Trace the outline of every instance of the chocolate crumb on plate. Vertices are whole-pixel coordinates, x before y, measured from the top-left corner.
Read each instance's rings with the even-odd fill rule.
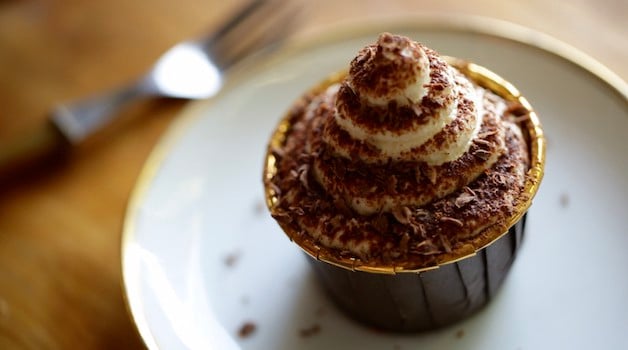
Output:
[[[569,206],[570,198],[567,193],[562,193],[559,199],[560,205],[562,208],[566,208]]]
[[[303,328],[299,330],[299,334],[301,338],[306,338],[319,334],[321,330],[321,328],[319,324],[313,324],[313,325],[307,328]]]
[[[462,329],[458,330],[455,334],[456,338],[459,339],[463,338],[465,335],[465,331]]]
[[[248,321],[247,320],[240,328],[238,332],[239,337],[242,338],[246,338],[250,336],[256,331],[257,327],[255,323]]]
[[[224,262],[227,267],[233,267],[238,261],[241,256],[241,254],[238,250],[237,252],[233,252],[229,254],[225,257]]]
[[[257,199],[255,202],[253,207],[254,213],[257,216],[259,216],[265,213],[266,211],[266,206],[263,200],[261,199]]]

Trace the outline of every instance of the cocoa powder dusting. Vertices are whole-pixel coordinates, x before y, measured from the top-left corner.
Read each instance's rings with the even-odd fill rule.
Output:
[[[364,195],[367,200],[392,191],[389,174],[395,174],[395,191],[408,195],[423,193],[427,196],[433,195],[431,188],[441,181],[459,178],[458,172],[481,165],[475,157],[465,155],[455,162],[439,167],[430,167],[420,163],[406,162],[364,166],[359,160],[332,156],[328,148],[312,149],[319,153],[318,158],[302,156],[305,143],[292,142],[291,147],[284,149],[285,156],[278,164],[278,173],[287,174],[284,178],[276,177],[271,181],[277,193],[285,193],[292,188],[294,194],[289,202],[280,201],[273,215],[279,220],[294,227],[295,232],[314,230],[318,227],[324,227],[322,234],[334,236],[337,229],[330,220],[339,214],[344,217],[354,219],[357,224],[345,228],[341,240],[345,244],[360,241],[368,241],[372,251],[367,259],[377,259],[383,246],[393,246],[410,260],[415,259],[429,264],[430,256],[454,249],[480,227],[484,227],[497,215],[502,216],[510,210],[512,203],[501,203],[503,187],[514,193],[518,191],[518,180],[511,172],[514,164],[524,161],[517,150],[521,148],[520,140],[510,134],[506,140],[507,151],[489,172],[484,173],[467,185],[462,184],[461,189],[439,200],[421,207],[402,206],[393,210],[390,214],[380,214],[369,216],[362,216],[354,212],[343,198],[331,198],[311,176],[304,177],[307,172],[310,176],[315,162],[322,174],[333,173],[334,189],[345,191],[346,195],[357,194]],[[488,121],[481,135],[487,141],[478,143],[469,150],[474,152],[485,147],[496,147],[499,134]],[[288,135],[295,138],[306,133],[307,127]],[[428,232],[446,236],[447,240],[429,238]],[[292,173],[289,169],[300,169]],[[465,221],[474,225],[464,225]]]
[[[354,139],[336,123],[333,104],[355,123],[368,130],[375,129],[399,130],[424,123],[432,117],[432,107],[443,104],[431,92],[416,106],[409,108],[390,104],[385,108],[365,108],[355,90],[373,82],[373,74],[362,71],[361,66],[378,56],[377,47],[366,47],[352,63],[353,85],[343,82],[336,95],[310,93],[297,102],[288,118],[292,123],[283,148],[271,150],[276,157],[277,175],[266,183],[279,198],[271,214],[284,226],[324,246],[323,242],[333,241],[341,246],[358,245],[369,247],[359,255],[342,248],[330,249],[338,255],[359,259],[387,261],[401,259],[429,266],[438,254],[449,252],[466,243],[483,229],[512,213],[515,203],[506,198],[518,198],[525,180],[518,168],[529,163],[525,140],[501,125],[501,120],[509,117],[498,106],[504,102],[490,93],[484,93],[484,113],[479,132],[466,153],[456,160],[439,165],[430,165],[421,161],[394,161],[364,162],[380,157],[379,151],[363,140]],[[436,53],[426,48],[430,63],[430,85],[434,92],[444,89],[447,83],[444,62],[435,59]],[[380,210],[368,215],[357,214],[348,199],[370,205],[388,197],[408,201],[395,206],[389,211]],[[461,118],[453,122],[433,139],[430,145],[435,147],[445,143],[469,121]],[[468,116],[475,111],[469,99],[462,99],[457,108],[459,115]],[[320,326],[315,325],[299,332],[304,337],[320,332]],[[521,116],[517,106],[509,105],[504,109],[515,117]],[[391,85],[379,84],[376,93],[384,93]],[[393,74],[387,68],[376,73],[385,77]],[[337,149],[345,150],[342,156],[338,154]]]
[[[351,80],[343,82],[338,92],[338,108],[342,115],[351,116],[353,122],[366,130],[374,131],[381,130],[398,133],[409,128],[423,125],[436,117],[434,110],[444,105],[437,96],[449,83],[444,72],[448,69],[445,63],[436,52],[421,45],[430,62],[430,81],[427,85],[429,93],[422,100],[420,105],[404,106],[398,106],[394,101],[383,107],[368,105],[364,104],[356,90],[371,91],[374,95],[383,96],[387,95],[394,91],[399,91],[405,88],[406,81],[413,81],[409,75],[418,73],[411,68],[407,68],[409,63],[402,59],[390,61],[382,58],[382,50],[376,44],[363,49],[356,58],[352,61],[350,70]],[[384,40],[392,40],[390,47],[395,51],[403,50],[405,40],[398,37],[391,37]],[[385,64],[381,64],[381,60],[386,60]]]

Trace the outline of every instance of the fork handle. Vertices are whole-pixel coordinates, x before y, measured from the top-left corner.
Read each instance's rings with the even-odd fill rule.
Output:
[[[63,134],[51,121],[47,121],[44,125],[13,138],[7,142],[0,142],[0,183],[4,185],[7,182],[18,179],[20,176],[32,171],[41,166],[60,161],[67,154],[71,144]]]
[[[149,95],[144,90],[142,84],[136,83],[117,89],[111,90],[79,100],[57,106],[53,111],[51,117],[52,121],[71,143],[77,144],[92,134],[99,129],[118,114],[122,108],[132,101],[141,97]]]
[[[61,161],[72,147],[96,131],[109,120],[115,117],[120,109],[136,98],[146,95],[136,84],[124,88],[111,91],[80,100],[74,103],[61,105],[54,109],[49,119],[46,120],[45,124],[17,136],[8,141],[0,141],[0,183],[4,184],[45,165]]]

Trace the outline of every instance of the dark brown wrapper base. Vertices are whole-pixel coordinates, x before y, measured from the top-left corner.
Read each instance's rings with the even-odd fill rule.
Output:
[[[350,271],[312,258],[308,259],[320,280],[336,304],[349,315],[358,321],[379,329],[400,332],[416,332],[437,329],[454,323],[470,316],[484,306],[494,297],[509,271],[523,238],[526,214],[504,235],[487,247],[479,251],[475,255],[456,262],[443,265],[438,268],[418,273],[401,273],[394,275]]]

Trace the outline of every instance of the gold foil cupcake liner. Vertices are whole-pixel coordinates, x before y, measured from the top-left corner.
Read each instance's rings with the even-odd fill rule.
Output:
[[[429,266],[415,266],[411,263],[407,264],[399,263],[393,266],[383,265],[378,265],[355,258],[342,256],[322,246],[308,235],[297,232],[292,228],[285,225],[281,226],[287,236],[301,248],[308,255],[317,260],[348,270],[382,274],[417,273],[434,269],[472,257],[507,234],[511,228],[522,218],[530,206],[540,184],[544,172],[546,146],[541,124],[531,105],[513,85],[498,75],[483,67],[457,58],[444,57],[448,63],[456,68],[475,83],[493,92],[508,101],[518,103],[522,109],[522,113],[528,116],[520,122],[530,149],[530,165],[527,174],[522,197],[509,220],[501,224],[496,224],[487,228],[473,239],[449,253],[445,253],[438,255],[436,264]],[[276,159],[271,150],[282,147],[291,128],[290,121],[286,115],[280,122],[272,135],[265,158],[264,179],[265,183],[269,183],[277,173]],[[311,89],[311,93],[321,92],[332,84],[341,82],[346,75],[346,71],[331,76]],[[265,197],[268,208],[272,211],[277,202],[277,194],[271,186],[265,186]]]

